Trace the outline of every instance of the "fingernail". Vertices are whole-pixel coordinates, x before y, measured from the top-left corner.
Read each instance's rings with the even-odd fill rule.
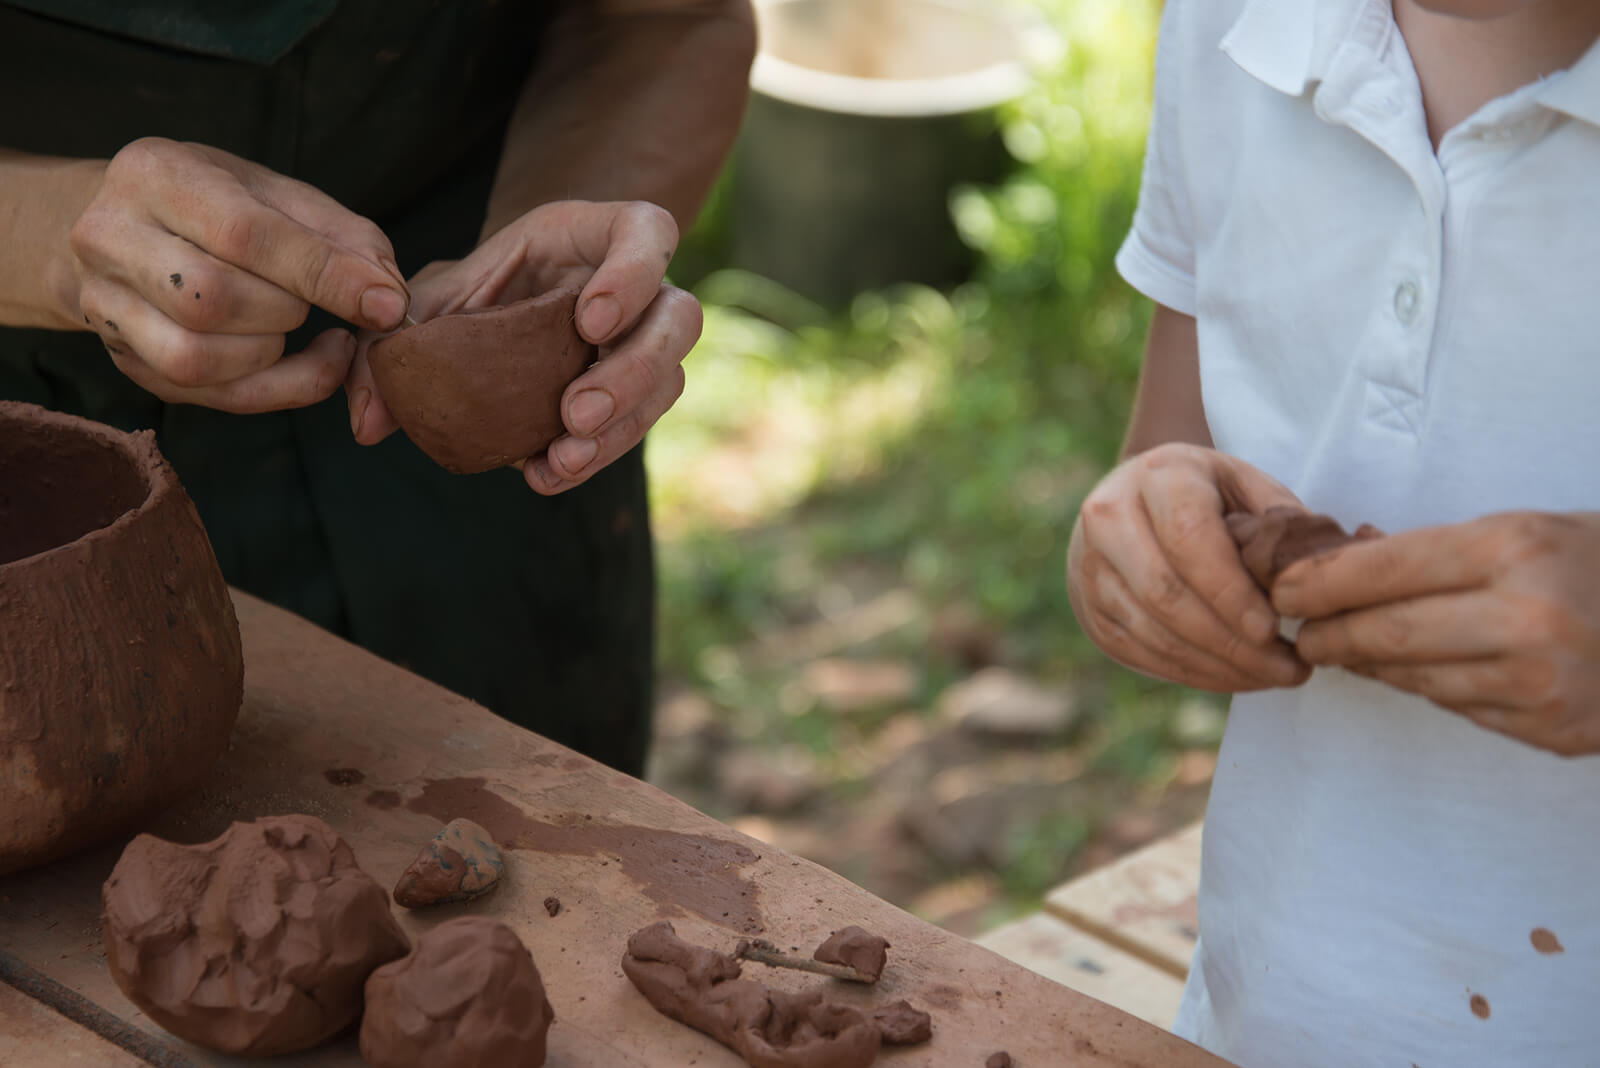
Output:
[[[352,395],[350,408],[352,435],[359,439],[361,428],[370,400],[370,391],[364,388],[360,388]]]
[[[368,326],[380,330],[391,330],[398,327],[406,311],[406,301],[402,294],[393,288],[382,286],[372,286],[365,290],[360,299],[360,311]]]
[[[570,475],[579,473],[593,460],[598,450],[598,443],[592,439],[568,437],[552,445],[550,451],[561,467]]]
[[[1260,609],[1251,608],[1245,613],[1242,622],[1247,637],[1258,642],[1263,642],[1270,638],[1276,631],[1278,626],[1278,616]]]
[[[551,488],[560,481],[554,474],[545,460],[542,459],[528,462],[524,467],[525,479],[533,489]]]
[[[602,295],[590,299],[583,307],[580,317],[580,324],[586,337],[593,341],[600,341],[608,338],[620,323],[622,312],[620,303],[614,296]]]
[[[569,427],[576,434],[589,435],[596,431],[612,413],[614,406],[613,398],[603,390],[591,389],[578,393],[571,402],[569,409]]]

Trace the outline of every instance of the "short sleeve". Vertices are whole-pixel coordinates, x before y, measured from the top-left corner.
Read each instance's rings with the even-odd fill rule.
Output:
[[[1196,314],[1195,261],[1190,203],[1182,151],[1182,49],[1193,44],[1183,39],[1182,26],[1185,4],[1180,0],[1169,0],[1165,7],[1157,50],[1154,99],[1138,203],[1131,228],[1115,259],[1118,270],[1132,286],[1156,302],[1188,315]]]

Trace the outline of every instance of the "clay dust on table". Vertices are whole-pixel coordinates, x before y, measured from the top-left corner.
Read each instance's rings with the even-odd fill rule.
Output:
[[[184,1039],[225,1053],[260,1056],[304,1050],[327,1040],[354,1022],[362,1010],[362,986],[373,969],[406,953],[409,942],[393,918],[384,889],[358,867],[350,847],[325,823],[307,815],[287,815],[234,824],[214,841],[188,847],[141,834],[128,845],[102,890],[106,960],[118,987],[156,1023]]]
[[[421,937],[411,954],[376,969],[365,984],[366,1007],[358,1039],[362,1058],[373,1068],[536,1068],[546,1060],[548,1030],[555,1017],[537,967],[527,948],[508,926],[489,917],[465,916],[445,921]]]
[[[462,816],[482,825],[503,849],[562,854],[616,857],[624,873],[640,885],[641,891],[663,910],[682,910],[745,933],[759,933],[763,928],[756,885],[744,869],[761,858],[741,843],[709,837],[635,825],[599,823],[574,812],[558,823],[536,819],[488,788],[481,776],[427,781],[420,796],[406,802],[408,809],[444,820]]]

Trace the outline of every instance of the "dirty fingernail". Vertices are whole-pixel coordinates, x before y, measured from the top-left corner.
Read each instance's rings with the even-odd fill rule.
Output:
[[[622,312],[620,303],[615,297],[608,295],[593,297],[585,304],[580,317],[580,324],[585,335],[592,341],[598,341],[607,338],[620,323]]]
[[[352,395],[350,407],[352,435],[359,439],[362,424],[371,399],[369,390],[361,388]]]
[[[543,458],[535,461],[530,461],[524,467],[525,480],[529,483],[530,487],[537,489],[542,488],[547,489],[552,488],[560,481],[551,470],[547,462]]]
[[[598,450],[598,444],[593,439],[568,437],[554,444],[550,450],[562,469],[571,474],[579,473],[593,460]]]
[[[587,435],[597,430],[612,414],[614,403],[610,395],[602,390],[591,389],[578,393],[571,402],[569,411],[570,419],[570,427],[575,433]]]
[[[372,286],[365,290],[360,299],[360,307],[361,315],[372,328],[382,330],[392,330],[399,325],[406,311],[406,301],[402,294],[393,288],[382,286]]]

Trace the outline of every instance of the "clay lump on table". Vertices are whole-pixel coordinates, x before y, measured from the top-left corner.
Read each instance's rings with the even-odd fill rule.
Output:
[[[413,909],[434,905],[472,900],[493,890],[504,874],[504,860],[501,852],[487,831],[470,820],[459,818],[451,821],[428,843],[401,876],[393,891],[394,900],[402,906]]]
[[[376,969],[365,984],[366,1006],[359,1037],[361,1056],[374,1068],[534,1068],[545,1062],[548,1030],[555,1017],[534,960],[515,933],[502,922],[483,916],[462,916],[442,923],[421,937],[410,955]]]
[[[876,982],[881,976],[887,961],[887,950],[890,945],[885,939],[858,926],[851,925],[834,932],[814,951],[813,960],[842,965],[853,969],[872,982]]]
[[[309,1049],[343,1030],[361,1014],[363,985],[374,967],[405,955],[409,943],[393,917],[383,888],[358,867],[350,847],[326,823],[306,815],[286,815],[236,823],[214,841],[188,847],[141,834],[129,844],[102,890],[106,959],[118,987],[158,1024],[182,1038],[225,1053],[259,1056]]]

